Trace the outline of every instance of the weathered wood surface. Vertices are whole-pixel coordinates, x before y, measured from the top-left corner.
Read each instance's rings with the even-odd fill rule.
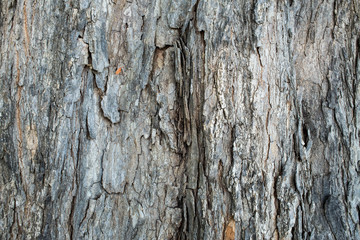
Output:
[[[359,239],[360,189],[359,171],[360,101],[360,2],[333,0],[236,1],[222,0],[111,0],[0,0],[0,29],[0,239],[297,239]],[[122,70],[118,76],[115,72],[120,66]]]

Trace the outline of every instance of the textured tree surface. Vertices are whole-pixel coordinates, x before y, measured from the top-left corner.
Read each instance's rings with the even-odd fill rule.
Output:
[[[0,0],[0,239],[314,239],[360,239],[360,34],[360,2],[356,0],[287,0],[281,1],[207,0]],[[121,74],[115,73],[121,67]]]

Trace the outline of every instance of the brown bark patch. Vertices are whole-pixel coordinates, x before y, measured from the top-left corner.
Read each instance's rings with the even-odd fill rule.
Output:
[[[25,41],[25,51],[26,55],[29,55],[29,49],[30,39],[28,30],[28,26],[27,26],[28,24],[27,13],[26,9],[27,3],[25,0],[23,8],[24,20],[24,25]]]
[[[225,240],[234,240],[235,238],[235,223],[234,219],[231,219],[228,224],[225,231]]]
[[[154,58],[154,62],[153,60],[154,66],[154,70],[158,69],[162,69],[164,65],[164,61],[165,55],[164,57],[165,51],[166,50],[157,48],[155,51]]]
[[[19,159],[22,159],[22,148],[21,150],[22,142],[22,138],[21,119],[21,113],[20,108],[21,92],[22,88],[23,87],[19,86],[20,78],[20,68],[19,54],[20,53],[16,52],[17,59],[16,60],[17,77],[16,78],[17,96],[16,103],[16,122],[19,134],[19,148],[18,155]]]

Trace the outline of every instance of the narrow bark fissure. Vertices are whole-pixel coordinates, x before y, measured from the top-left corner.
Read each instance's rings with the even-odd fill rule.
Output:
[[[182,118],[184,122],[184,134],[183,141],[185,142],[183,154],[183,159],[189,161],[194,161],[198,162],[190,164],[196,164],[197,170],[197,176],[188,176],[191,178],[196,178],[196,189],[185,188],[192,193],[194,202],[191,202],[193,214],[186,213],[187,216],[195,215],[191,221],[187,220],[187,222],[184,213],[182,221],[188,225],[186,228],[183,224],[179,229],[184,235],[182,236],[201,238],[201,232],[199,228],[196,232],[187,232],[192,228],[187,224],[193,223],[201,227],[201,209],[198,208],[200,199],[199,200],[198,191],[200,187],[201,179],[199,169],[205,166],[204,162],[205,156],[203,125],[203,121],[202,117],[204,98],[204,88],[203,86],[205,74],[204,68],[198,68],[205,65],[203,57],[191,54],[190,52],[197,52],[197,49],[204,49],[200,52],[205,52],[204,33],[196,31],[196,35],[202,40],[202,44],[194,48],[196,49],[188,49],[186,45],[187,39],[186,39],[191,30],[190,27],[194,24],[188,24],[185,30],[183,26],[182,36],[184,37],[176,43],[177,48],[180,49],[181,55],[180,61],[181,65],[181,78],[179,84],[180,89],[179,96],[183,99],[182,104],[183,111]],[[196,144],[198,146],[194,146],[198,149],[198,159],[189,158],[190,150],[192,144]],[[199,1],[198,0],[193,9],[193,14],[196,16],[197,7]],[[190,22],[194,21],[196,26],[196,17],[193,16]],[[191,137],[194,132],[196,135],[196,141]],[[188,206],[182,211],[189,211]],[[192,93],[190,93],[190,85],[192,88]],[[198,64],[195,68],[194,64]]]
[[[14,230],[17,217],[16,216],[16,201],[14,201],[13,215],[13,219],[12,223],[10,227],[10,235],[14,236],[12,235],[14,235]],[[17,239],[17,233],[16,236],[15,236],[12,238]]]
[[[71,205],[71,209],[69,218],[69,222],[68,223],[70,227],[70,231],[69,236],[70,234],[70,239],[74,239],[74,225],[73,220],[74,222],[74,216],[76,201],[76,196],[73,196],[72,198]]]
[[[70,229],[70,238],[73,239],[74,239],[75,229],[76,226],[74,226],[74,217],[76,206],[77,201],[77,197],[79,193],[79,184],[78,169],[79,163],[81,156],[81,152],[80,154],[81,148],[81,135],[82,133],[81,128],[78,135],[77,151],[76,156],[76,164],[74,167],[74,174],[73,185],[71,190],[71,194],[73,195],[71,202],[71,206],[69,219],[68,222]],[[74,196],[74,190],[76,190],[76,194]]]
[[[87,204],[85,209],[85,213],[79,224],[79,226],[83,226],[82,225],[84,221],[87,217],[87,215],[89,208],[90,201],[88,199]]]
[[[275,221],[275,226],[274,233],[272,234],[274,238],[275,232],[277,237],[279,236],[280,230],[278,226],[278,217],[279,217],[281,213],[280,212],[280,201],[278,197],[277,189],[277,185],[279,181],[279,177],[281,176],[281,172],[279,175],[274,178],[275,179],[275,183],[273,187],[274,194],[275,210],[275,218],[274,223]]]

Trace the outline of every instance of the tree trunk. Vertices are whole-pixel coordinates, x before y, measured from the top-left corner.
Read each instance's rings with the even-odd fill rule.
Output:
[[[251,1],[239,0],[126,0],[0,0],[0,7],[0,109],[0,239],[314,239],[360,239],[360,80],[360,1],[318,0]]]

